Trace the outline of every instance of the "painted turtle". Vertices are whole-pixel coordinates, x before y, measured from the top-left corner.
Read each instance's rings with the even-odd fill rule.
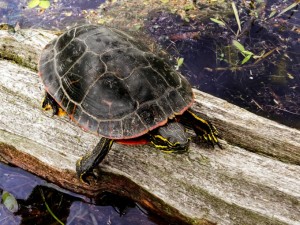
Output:
[[[173,69],[160,58],[149,51],[147,47],[129,35],[117,29],[94,25],[83,25],[72,28],[47,45],[43,51],[39,63],[39,73],[45,86],[46,96],[43,102],[43,109],[51,108],[56,116],[62,110],[66,112],[72,120],[85,130],[92,132],[102,137],[94,150],[81,158],[77,163],[76,168],[78,176],[84,181],[88,172],[103,160],[109,151],[114,141],[120,141],[126,139],[135,139],[142,136],[159,149],[174,152],[185,152],[188,148],[191,137],[185,131],[185,127],[193,129],[197,136],[203,138],[214,146],[216,144],[220,146],[217,137],[217,131],[211,124],[203,119],[194,111],[190,108],[193,102],[193,94],[191,86],[185,78]]]

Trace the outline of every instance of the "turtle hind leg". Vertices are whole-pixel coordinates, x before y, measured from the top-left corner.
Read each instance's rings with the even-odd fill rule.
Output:
[[[114,140],[106,138],[103,137],[95,147],[92,152],[90,152],[85,155],[77,161],[76,166],[76,171],[78,176],[80,180],[86,183],[89,183],[87,179],[88,175],[94,175],[91,173],[94,168],[100,163],[101,163],[110,150]]]
[[[188,109],[183,115],[179,122],[181,122],[186,126],[193,129],[197,136],[203,139],[214,147],[216,144],[221,149],[223,148],[218,140],[218,136],[219,137],[217,129],[212,125],[212,123],[202,118],[201,117],[198,112],[195,111],[191,109]]]
[[[42,108],[46,111],[51,110],[52,108],[53,114],[54,115],[62,116],[66,115],[66,113],[58,104],[48,92],[47,93],[46,91],[45,96],[42,102]]]

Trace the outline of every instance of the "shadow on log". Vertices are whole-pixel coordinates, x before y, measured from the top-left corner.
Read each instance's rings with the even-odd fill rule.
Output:
[[[36,72],[36,63],[43,46],[55,37],[49,33],[33,30],[22,30],[11,35],[6,31],[0,32],[0,69],[1,73],[0,82],[0,159],[7,163],[11,163],[70,190],[92,196],[108,190],[115,193],[128,196],[148,208],[169,217],[191,224],[300,224],[300,131],[285,126],[253,114],[225,101],[195,90],[196,101],[193,107],[216,125],[221,133],[223,150],[192,144],[189,152],[183,155],[167,154],[148,146],[126,146],[114,144],[112,149],[101,165],[99,180],[89,186],[80,183],[75,174],[75,161],[97,144],[99,138],[82,130],[66,118],[53,117],[41,110],[40,103],[43,96],[43,88]]]

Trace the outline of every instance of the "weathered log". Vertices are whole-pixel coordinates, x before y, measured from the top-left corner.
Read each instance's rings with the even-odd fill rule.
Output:
[[[196,100],[193,108],[202,113],[215,124],[224,140],[221,140],[224,149],[212,149],[205,145],[192,144],[189,152],[183,155],[167,154],[146,145],[133,147],[115,144],[107,157],[100,166],[99,179],[90,185],[80,183],[75,174],[75,161],[95,146],[99,138],[80,129],[67,118],[53,117],[41,110],[40,103],[43,96],[43,88],[36,72],[37,59],[42,48],[53,36],[46,32],[34,31],[22,31],[23,40],[18,34],[0,33],[0,54],[2,58],[13,59],[17,64],[7,60],[0,60],[0,103],[0,159],[18,166],[47,179],[67,189],[92,196],[108,190],[131,197],[145,207],[192,224],[300,224],[300,131],[255,115],[225,101],[195,90]],[[33,69],[21,67],[20,63]]]

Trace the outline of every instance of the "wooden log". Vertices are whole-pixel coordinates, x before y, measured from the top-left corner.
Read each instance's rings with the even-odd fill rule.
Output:
[[[43,96],[43,88],[36,72],[37,59],[43,46],[55,36],[45,32],[30,30],[23,30],[16,34],[10,34],[4,30],[0,35],[0,57],[16,61],[0,60],[0,103],[0,160],[11,163],[47,179],[67,189],[92,196],[96,196],[100,193],[107,190],[130,197],[144,206],[168,217],[192,224],[300,224],[300,131],[255,115],[225,101],[195,90],[196,100],[193,108],[202,113],[217,126],[222,137],[223,150],[210,148],[204,144],[199,146],[192,143],[189,152],[183,155],[167,154],[146,145],[133,147],[114,144],[112,150],[100,166],[99,179],[89,185],[80,183],[75,174],[75,161],[94,147],[100,138],[80,129],[67,118],[53,117],[41,110],[40,103]],[[33,69],[24,68],[23,65]]]

